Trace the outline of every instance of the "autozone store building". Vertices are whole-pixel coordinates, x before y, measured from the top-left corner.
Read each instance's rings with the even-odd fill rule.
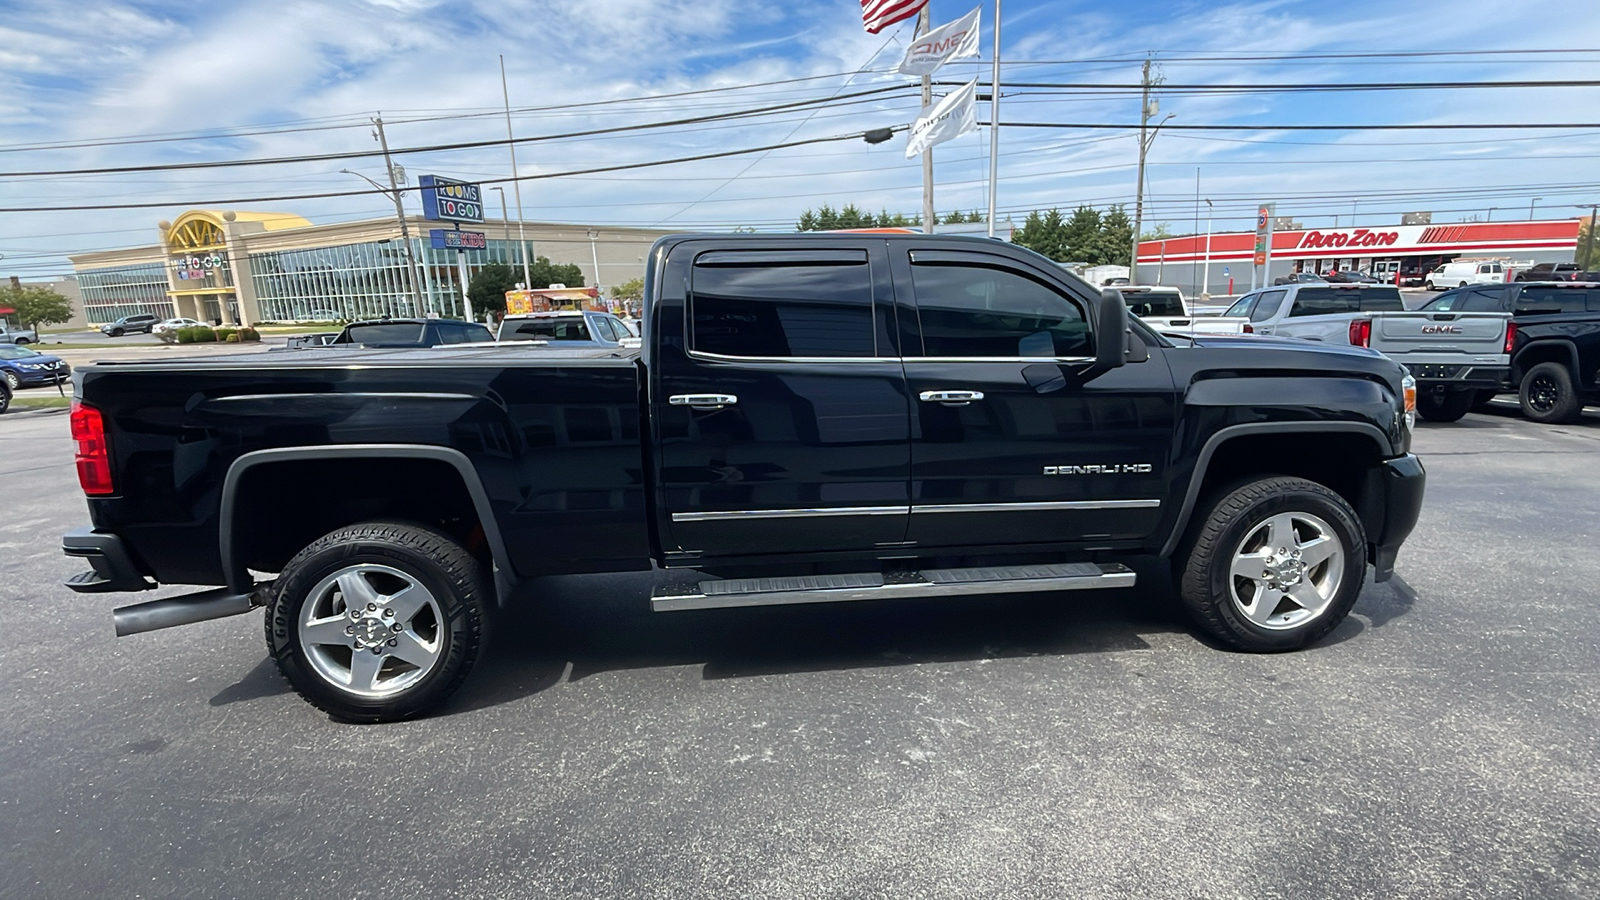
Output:
[[[1390,281],[1398,275],[1404,282],[1419,283],[1425,273],[1448,261],[1467,258],[1502,261],[1510,271],[1507,276],[1540,262],[1573,262],[1580,223],[1578,219],[1286,230],[1274,232],[1266,282],[1294,273],[1357,269]],[[1140,242],[1136,283],[1173,285],[1192,295],[1241,293],[1251,288],[1256,233],[1233,232],[1160,239]],[[1209,259],[1209,283],[1202,284]]]

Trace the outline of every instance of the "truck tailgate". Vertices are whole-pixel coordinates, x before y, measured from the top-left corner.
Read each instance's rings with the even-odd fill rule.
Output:
[[[1141,319],[1158,332],[1187,334],[1244,334],[1248,319],[1244,317],[1198,316],[1184,316],[1182,317],[1145,317]]]
[[[1504,354],[1510,313],[1471,312],[1459,313],[1410,311],[1371,314],[1370,347],[1403,364],[1409,359],[1446,354],[1462,358],[1458,361],[1478,361],[1476,357],[1498,357]]]

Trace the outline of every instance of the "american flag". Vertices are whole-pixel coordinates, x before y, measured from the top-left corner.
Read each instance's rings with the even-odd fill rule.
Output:
[[[869,33],[876,34],[886,27],[915,15],[925,6],[928,0],[861,0],[864,29]]]

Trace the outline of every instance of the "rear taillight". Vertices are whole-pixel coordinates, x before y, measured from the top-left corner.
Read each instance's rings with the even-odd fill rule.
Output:
[[[1243,325],[1243,333],[1248,334],[1253,334],[1254,330],[1251,324],[1247,323]]]
[[[1507,354],[1514,352],[1514,347],[1517,331],[1517,324],[1513,321],[1508,320],[1507,325],[1506,334],[1503,352]]]
[[[74,399],[70,416],[71,436],[77,444],[75,460],[81,486],[86,495],[107,495],[114,492],[108,444],[102,414],[95,408]]]
[[[1371,335],[1372,321],[1367,319],[1357,319],[1350,322],[1348,335],[1350,345],[1369,348]]]

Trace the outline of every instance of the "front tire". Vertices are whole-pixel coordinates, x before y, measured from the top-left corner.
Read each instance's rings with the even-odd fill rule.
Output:
[[[109,333],[111,337],[119,337],[123,336],[124,332],[121,328],[114,328]]]
[[[1474,406],[1477,392],[1465,390],[1450,391],[1422,394],[1417,397],[1417,413],[1424,419],[1434,422],[1454,422],[1459,420]]]
[[[16,374],[7,370],[4,374],[4,380],[7,386],[12,391],[16,391],[20,386],[20,379]]]
[[[1522,380],[1519,392],[1519,402],[1524,416],[1532,421],[1550,424],[1570,423],[1580,418],[1583,404],[1574,389],[1570,373],[1562,363],[1546,362],[1534,366],[1527,372]]]
[[[268,650],[285,678],[309,702],[337,718],[354,722],[387,722],[416,716],[444,702],[468,676],[486,641],[488,614],[483,574],[477,561],[453,539],[424,527],[394,523],[366,523],[337,530],[313,542],[284,566],[264,617]]]
[[[1319,640],[1339,625],[1353,606],[1362,586],[1366,563],[1366,539],[1362,525],[1345,499],[1325,486],[1300,478],[1274,477],[1243,484],[1216,497],[1188,542],[1179,577],[1179,596],[1198,624],[1213,636],[1237,648],[1253,652],[1277,652],[1301,648]]]

